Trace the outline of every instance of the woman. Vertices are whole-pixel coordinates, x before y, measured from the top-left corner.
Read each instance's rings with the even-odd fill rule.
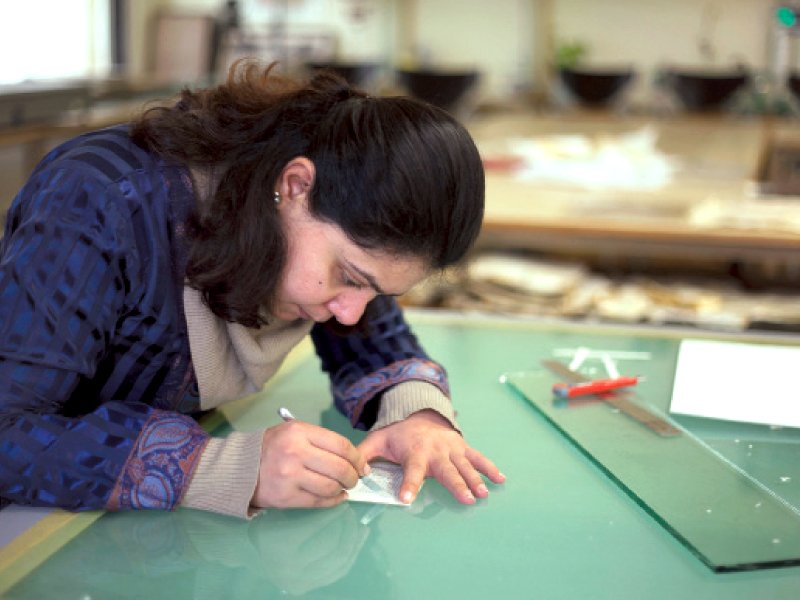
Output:
[[[176,106],[150,109],[134,123],[80,136],[53,150],[41,163],[11,205],[0,251],[0,495],[5,501],[78,510],[193,507],[244,517],[263,507],[323,507],[337,505],[378,455],[404,465],[401,499],[410,503],[427,475],[435,476],[464,504],[489,494],[481,474],[498,483],[504,478],[488,459],[467,445],[456,428],[444,370],[427,357],[408,328],[394,299],[427,275],[460,260],[477,236],[483,212],[483,177],[479,156],[466,131],[444,112],[407,98],[370,98],[331,75],[318,75],[306,86],[280,78],[253,63],[235,64],[225,85],[194,92],[185,90]],[[294,421],[261,431],[211,438],[189,416],[261,389],[293,346],[309,333],[331,381],[335,402],[356,427],[371,430],[358,448],[331,430]]]

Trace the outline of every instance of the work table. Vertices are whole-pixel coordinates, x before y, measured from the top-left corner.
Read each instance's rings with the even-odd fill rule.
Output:
[[[460,425],[470,443],[495,461],[507,476],[505,485],[489,484],[490,496],[471,506],[460,505],[439,482],[429,478],[411,508],[351,503],[324,510],[269,510],[249,521],[192,510],[68,514],[58,511],[0,551],[0,595],[9,599],[64,597],[275,598],[282,597],[367,599],[384,598],[591,598],[796,599],[800,578],[798,566],[721,573],[712,569],[682,535],[657,518],[658,505],[647,505],[603,469],[603,463],[584,452],[535,407],[549,404],[551,379],[543,380],[538,392],[526,400],[501,381],[502,374],[540,372],[541,358],[569,362],[579,349],[600,351],[624,373],[640,373],[647,378],[638,387],[636,401],[665,416],[681,338],[671,332],[503,319],[471,318],[435,312],[408,313],[415,332],[431,356],[440,357],[449,374]],[[277,407],[289,405],[299,418],[328,427],[359,443],[363,435],[331,408],[327,380],[309,343],[260,394],[223,406],[210,415],[218,423],[213,435],[225,435],[232,429],[247,431],[280,423]],[[630,460],[649,466],[658,457],[674,458],[675,446],[692,442],[690,434],[662,439],[626,415],[600,403],[567,409],[561,416],[582,419],[588,432],[614,439],[609,448],[636,443]],[[798,439],[790,432],[736,427],[737,441],[757,454],[751,460],[741,451],[739,464],[758,466],[774,451],[790,460],[769,462],[767,471],[792,480],[772,485],[790,502],[800,485],[790,454]],[[749,527],[718,526],[732,497],[723,495],[706,502],[717,488],[677,486],[667,495],[730,549],[750,553],[741,533]],[[735,498],[753,487],[751,479],[722,461],[716,469],[695,471],[677,460],[670,472],[708,476],[722,472],[742,486]],[[785,518],[783,548],[798,537],[796,512]],[[603,369],[601,358],[586,358],[585,368]],[[768,555],[774,551],[769,530],[764,530]],[[764,502],[778,502],[763,488]],[[749,524],[764,522],[754,514]]]
[[[512,246],[544,251],[602,253],[643,258],[756,262],[797,262],[800,248],[800,198],[789,196],[758,196],[754,180],[768,138],[800,138],[800,124],[793,121],[728,115],[674,115],[657,117],[584,112],[566,113],[521,113],[475,117],[468,124],[484,156],[502,156],[508,139],[574,135],[596,141],[648,129],[656,136],[656,149],[675,163],[673,178],[659,189],[584,189],[580,187],[522,180],[510,170],[487,168],[487,205],[481,245],[486,246]]]

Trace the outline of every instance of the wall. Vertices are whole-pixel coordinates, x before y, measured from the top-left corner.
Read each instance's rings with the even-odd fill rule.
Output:
[[[412,30],[403,36],[403,47],[398,48],[398,63],[427,64],[443,67],[475,67],[482,72],[481,91],[484,99],[499,100],[533,86],[534,60],[534,37],[537,3],[532,0],[493,0],[489,2],[454,0],[412,0],[403,3],[403,10],[412,12],[407,25]]]
[[[767,26],[773,2],[766,0],[607,0],[599,2],[588,0],[554,0],[554,28],[557,41],[581,40],[588,44],[592,62],[628,62],[647,67],[651,67],[662,63],[676,63],[691,66],[729,66],[738,62],[760,67],[765,66]]]
[[[427,63],[448,67],[470,65],[483,71],[482,94],[495,100],[533,84],[533,57],[534,37],[531,32],[536,0],[379,0],[240,0],[241,15],[248,29],[267,32],[270,26],[282,20],[288,21],[289,31],[307,31],[315,29],[334,32],[339,36],[338,58],[342,60],[377,60],[389,67],[417,65]],[[220,0],[139,0],[131,3],[131,74],[140,75],[146,73],[146,22],[157,8],[217,14],[225,3]]]
[[[552,66],[553,50],[559,43],[581,41],[589,47],[589,64],[632,64],[640,74],[637,84],[639,97],[645,99],[657,68],[666,64],[724,67],[739,62],[762,69],[768,66],[770,14],[775,3],[768,0],[328,0],[240,0],[243,18],[251,27],[264,27],[288,14],[290,28],[324,28],[340,34],[339,57],[349,60],[378,58],[389,64],[406,65],[427,62],[449,66],[475,65],[485,73],[482,95],[497,99],[521,89],[542,90],[547,84],[546,75]],[[139,75],[145,70],[146,25],[151,13],[161,7],[215,13],[225,4],[222,0],[137,0],[131,3],[131,72]],[[353,13],[360,8],[366,17],[354,20]]]
[[[153,17],[161,8],[170,6],[170,0],[129,0],[127,7],[129,28],[127,43],[128,50],[127,54],[128,64],[127,74],[135,79],[146,76],[150,68],[148,63],[149,55],[149,43],[150,39],[149,32]]]
[[[239,0],[240,14],[244,29],[248,34],[266,36],[277,27],[285,27],[290,34],[295,33],[323,32],[339,36],[337,59],[345,61],[369,60],[389,63],[394,44],[395,0]],[[202,12],[214,15],[219,15],[225,3],[221,0],[160,0],[161,5],[175,11]]]
[[[632,65],[640,74],[637,84],[639,98],[646,103],[652,90],[653,78],[659,68],[667,64],[695,67],[722,68],[741,63],[757,70],[769,67],[770,47],[770,21],[775,2],[771,0],[496,0],[490,2],[475,0],[399,0],[399,13],[407,20],[395,55],[398,60],[426,60],[442,64],[474,64],[486,72],[484,95],[500,97],[521,89],[541,93],[548,85],[555,49],[560,43],[580,41],[589,47],[588,62],[596,65]]]
[[[588,47],[587,63],[593,65],[631,65],[639,74],[634,96],[645,102],[652,91],[653,80],[658,68],[669,64],[695,68],[728,69],[740,63],[751,68],[764,69],[769,66],[770,44],[769,30],[774,3],[770,0],[602,0],[553,0],[552,28],[553,44],[580,42]]]

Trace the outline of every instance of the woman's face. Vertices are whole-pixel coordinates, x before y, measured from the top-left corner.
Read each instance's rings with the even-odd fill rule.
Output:
[[[295,197],[278,205],[286,233],[288,248],[287,260],[272,315],[282,320],[302,319],[323,322],[333,317],[343,325],[352,325],[358,322],[367,304],[378,294],[402,295],[427,275],[426,265],[421,259],[395,256],[372,250],[367,251],[352,242],[339,227],[316,219],[308,212],[306,200]]]

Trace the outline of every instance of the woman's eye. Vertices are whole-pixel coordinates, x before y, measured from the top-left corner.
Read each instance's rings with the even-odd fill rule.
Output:
[[[343,271],[343,275],[344,283],[347,287],[351,287],[360,290],[365,290],[369,288],[371,289],[369,285],[360,282],[348,275],[347,271]]]
[[[352,278],[346,271],[343,271],[342,274],[343,283],[349,287],[353,287],[358,289],[362,289],[366,286]]]

